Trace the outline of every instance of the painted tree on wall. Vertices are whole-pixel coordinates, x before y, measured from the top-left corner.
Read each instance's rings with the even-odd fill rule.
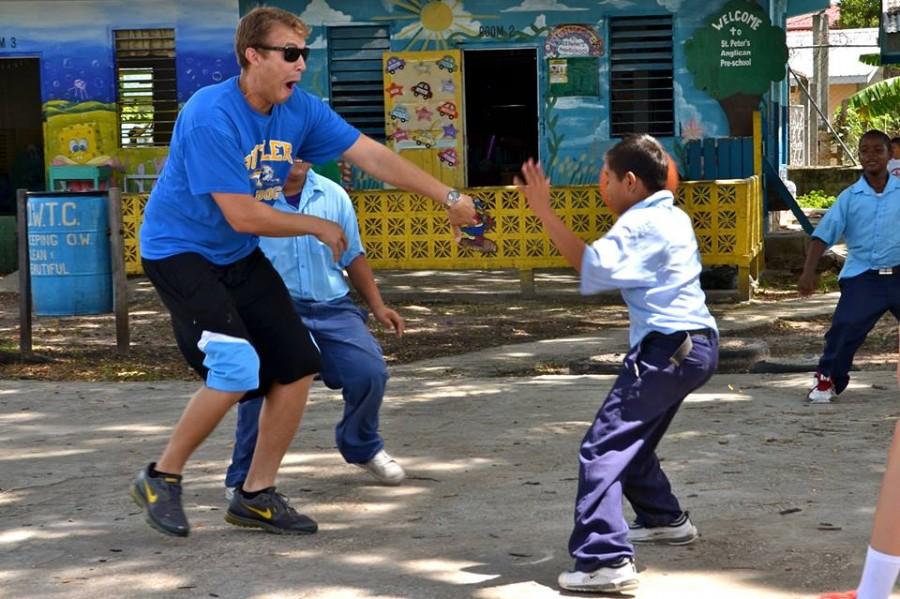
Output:
[[[732,136],[752,136],[752,113],[759,106],[762,96],[769,88],[770,82],[784,80],[788,55],[785,31],[779,27],[773,26],[769,17],[757,3],[746,0],[730,0],[685,42],[685,53],[688,69],[694,77],[695,86],[716,99],[724,110]]]

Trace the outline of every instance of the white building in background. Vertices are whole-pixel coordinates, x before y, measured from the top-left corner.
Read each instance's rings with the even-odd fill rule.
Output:
[[[860,61],[860,56],[867,54],[879,55],[878,28],[863,28],[861,29],[833,29],[829,31],[828,77],[829,83],[829,101],[830,115],[840,106],[841,102],[858,91],[883,79],[883,68],[871,66]],[[804,85],[814,80],[813,55],[813,32],[809,30],[793,30],[787,32],[787,43],[789,50],[789,66],[801,79]],[[791,76],[791,104],[803,103],[802,93],[797,86],[795,80]]]

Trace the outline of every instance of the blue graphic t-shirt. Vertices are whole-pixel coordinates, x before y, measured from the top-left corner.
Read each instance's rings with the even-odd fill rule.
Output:
[[[250,107],[239,88],[238,77],[198,90],[184,106],[177,119],[167,162],[146,206],[140,234],[141,256],[150,259],[160,259],[181,253],[194,252],[219,265],[232,263],[250,254],[258,244],[257,235],[236,232],[227,221],[212,197],[212,193],[250,194],[260,201],[272,201],[278,198],[295,156],[314,163],[327,162],[342,154],[358,139],[359,133],[318,98],[296,88],[288,101],[274,106],[269,115],[260,114]]]

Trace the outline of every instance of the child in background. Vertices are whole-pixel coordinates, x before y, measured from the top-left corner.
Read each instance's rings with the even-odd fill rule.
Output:
[[[870,130],[860,138],[858,152],[863,171],[859,181],[843,191],[812,233],[803,270],[798,282],[800,296],[807,296],[813,292],[816,282],[816,266],[827,248],[844,238],[848,252],[839,276],[841,294],[825,339],[825,346],[816,371],[812,387],[807,394],[806,400],[812,404],[829,403],[848,386],[853,357],[879,319],[888,311],[900,319],[900,227],[900,180],[888,174],[891,140],[883,131]]]
[[[699,536],[687,512],[683,511],[654,452],[685,397],[709,380],[718,363],[718,333],[699,283],[701,259],[689,216],[675,206],[672,192],[666,189],[669,157],[656,139],[647,135],[627,137],[607,152],[603,176],[609,179],[605,203],[619,218],[606,235],[589,246],[571,232],[550,207],[550,184],[539,165],[529,160],[523,167],[519,186],[559,252],[581,275],[581,293],[590,294],[619,288],[630,312],[630,348],[615,382],[582,442],[574,524],[568,548],[575,561],[574,569],[559,575],[558,586],[569,591],[618,592],[634,589],[639,583],[634,563],[634,543],[689,544]],[[629,526],[623,515],[623,494],[635,509],[636,521]]]
[[[890,174],[896,177],[900,177],[900,137],[895,137],[891,139],[890,149],[891,153],[891,159],[888,163],[888,170]]]

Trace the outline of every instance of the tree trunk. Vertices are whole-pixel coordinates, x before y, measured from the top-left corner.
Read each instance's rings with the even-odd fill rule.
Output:
[[[758,109],[761,100],[761,96],[738,93],[717,100],[724,111],[729,124],[730,132],[730,137],[748,137],[753,135],[753,124],[752,115],[754,111]]]

